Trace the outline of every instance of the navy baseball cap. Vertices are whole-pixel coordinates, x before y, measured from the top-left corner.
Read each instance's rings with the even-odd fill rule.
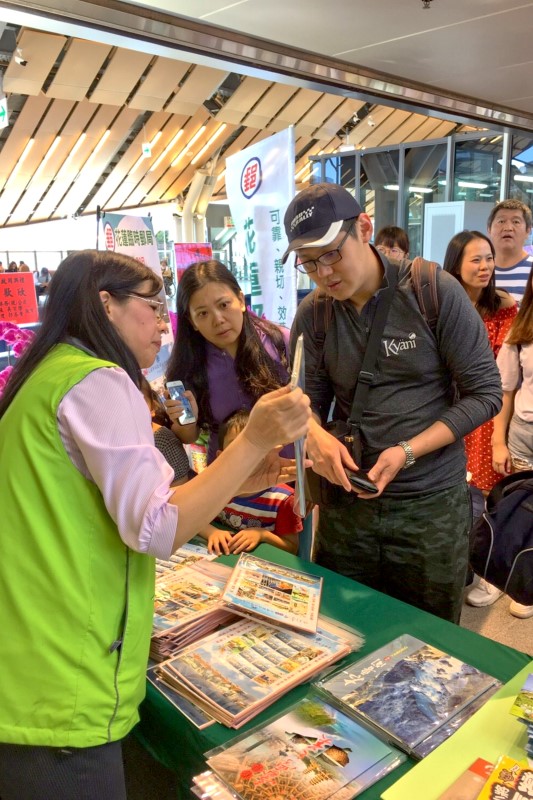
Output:
[[[352,195],[344,188],[338,184],[321,183],[313,185],[302,191],[292,200],[287,209],[284,218],[284,225],[289,245],[282,258],[282,264],[286,261],[292,251],[305,247],[319,247],[328,245],[337,237],[345,220],[357,217],[362,213],[361,207]]]

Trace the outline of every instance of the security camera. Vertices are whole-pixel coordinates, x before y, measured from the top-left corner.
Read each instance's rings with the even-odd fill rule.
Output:
[[[372,117],[369,117],[367,121],[368,126],[373,127],[377,126],[376,125],[376,123]]]
[[[23,56],[22,51],[18,47],[15,53],[14,58],[14,59],[17,64],[23,67],[25,67],[28,63],[28,62]]]

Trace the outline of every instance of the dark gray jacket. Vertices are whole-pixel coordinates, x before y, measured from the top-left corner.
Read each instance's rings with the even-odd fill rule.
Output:
[[[384,330],[376,373],[362,421],[363,467],[369,470],[383,450],[420,433],[438,420],[446,424],[458,439],[454,443],[418,459],[414,466],[400,472],[384,493],[405,496],[449,488],[465,480],[465,458],[462,437],[494,416],[501,407],[501,381],[483,322],[459,282],[453,277],[439,269],[437,275],[439,314],[436,330],[431,331],[422,315],[412,287],[408,265],[404,263],[400,269],[399,281]],[[306,368],[306,391],[311,399],[313,409],[325,420],[331,403],[335,399],[334,418],[345,420],[349,416],[353,395],[380,289],[359,314],[351,301],[333,301],[333,310],[322,353],[315,340],[313,320],[313,292],[304,299],[297,310],[291,333],[292,350],[299,333],[304,332]],[[388,270],[398,268],[384,261],[386,286]]]

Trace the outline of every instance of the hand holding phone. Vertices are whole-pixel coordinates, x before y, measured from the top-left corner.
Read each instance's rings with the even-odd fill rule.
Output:
[[[379,492],[379,490],[375,483],[369,478],[367,473],[363,470],[353,471],[346,468],[345,472],[351,484],[358,489],[370,493],[375,494]]]
[[[182,425],[192,424],[196,422],[196,417],[194,413],[189,399],[185,395],[185,389],[183,383],[180,381],[169,381],[166,385],[170,396],[172,400],[179,401],[183,407],[183,411],[178,418],[178,423]]]

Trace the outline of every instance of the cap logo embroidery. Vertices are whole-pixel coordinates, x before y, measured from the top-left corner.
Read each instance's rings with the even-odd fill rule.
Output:
[[[302,221],[303,221],[309,218],[313,213],[314,209],[314,205],[297,214],[292,220],[290,224],[290,228],[292,232]]]

